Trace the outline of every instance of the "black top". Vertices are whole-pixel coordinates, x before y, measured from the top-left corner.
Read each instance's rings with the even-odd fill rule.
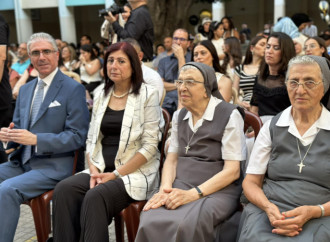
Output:
[[[118,111],[110,109],[112,108],[107,107],[106,111],[103,117],[101,124],[101,131],[103,135],[102,144],[102,151],[106,167],[104,172],[112,172],[115,168],[114,161],[118,150],[122,123],[124,112],[124,110],[120,110]]]
[[[7,65],[7,59],[4,64],[3,76],[2,76],[0,84],[0,112],[10,108],[11,104],[12,96],[11,88],[9,82],[9,77]],[[9,27],[2,15],[0,13],[0,45],[5,45],[8,49],[9,37]]]
[[[259,116],[272,115],[274,116],[285,109],[291,105],[288,95],[286,87],[284,83],[285,78],[281,76],[277,76],[269,75],[265,81],[256,80],[253,91],[253,95],[251,101],[251,105],[258,106],[258,110]]]
[[[117,21],[112,24],[115,32],[121,40],[128,38],[132,38],[138,41],[144,54],[143,61],[147,61],[148,59],[150,62],[153,58],[153,51],[154,33],[152,20],[150,14],[148,10],[147,5],[143,5],[133,10],[124,27],[125,28],[121,27]]]

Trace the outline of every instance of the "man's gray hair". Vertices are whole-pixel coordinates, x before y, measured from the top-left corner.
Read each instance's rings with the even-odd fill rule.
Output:
[[[31,44],[36,42],[39,41],[46,41],[50,43],[53,47],[55,51],[58,51],[58,47],[57,47],[55,39],[50,35],[48,33],[40,32],[32,35],[31,36],[27,43],[28,53],[31,54],[30,52],[30,48]]]

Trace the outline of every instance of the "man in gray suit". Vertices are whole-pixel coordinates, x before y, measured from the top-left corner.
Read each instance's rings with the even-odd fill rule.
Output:
[[[0,213],[2,217],[0,221],[0,242],[13,241],[20,211],[20,204],[49,190],[54,188],[58,182],[72,174],[74,151],[84,145],[87,134],[89,119],[85,96],[85,90],[83,86],[65,75],[58,68],[59,53],[54,39],[47,33],[37,33],[32,35],[28,43],[28,50],[32,63],[39,73],[38,77],[34,80],[21,87],[16,104],[13,121],[9,126],[0,129],[0,140],[7,143],[7,149],[15,150],[9,155],[9,161],[0,165]]]

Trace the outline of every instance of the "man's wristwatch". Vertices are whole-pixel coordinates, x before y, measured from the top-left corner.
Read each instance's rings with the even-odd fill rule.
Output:
[[[117,178],[121,177],[120,173],[116,170],[114,170],[113,173],[115,174],[116,178]]]

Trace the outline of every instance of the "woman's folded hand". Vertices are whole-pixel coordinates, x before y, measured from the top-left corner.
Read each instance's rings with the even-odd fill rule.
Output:
[[[116,179],[116,178],[115,174],[111,172],[112,173],[108,173],[109,172],[105,173],[92,173],[91,176],[91,183],[90,181],[91,187],[89,188],[92,188],[96,186],[100,184],[105,183],[108,181]],[[92,187],[92,181],[94,186]]]

